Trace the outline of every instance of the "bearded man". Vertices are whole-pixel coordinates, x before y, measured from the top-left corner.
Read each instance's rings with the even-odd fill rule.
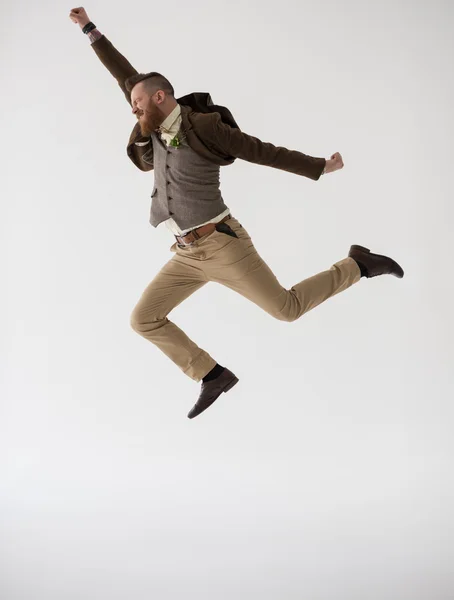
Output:
[[[160,349],[193,381],[202,382],[199,397],[187,416],[191,419],[206,410],[222,393],[230,390],[239,380],[234,373],[221,365],[207,352],[196,345],[168,316],[173,309],[208,282],[217,282],[248,298],[274,318],[287,322],[294,322],[310,310],[360,281],[361,277],[368,278],[388,274],[402,278],[405,272],[392,258],[373,253],[359,245],[351,246],[349,254],[324,271],[285,289],[258,253],[248,232],[232,214],[220,191],[220,167],[232,164],[237,158],[286,171],[318,181],[321,176],[344,168],[342,157],[337,151],[329,159],[314,157],[266,142],[242,132],[228,108],[213,104],[209,93],[195,93],[176,99],[173,85],[159,72],[138,73],[91,21],[83,7],[72,9],[69,16],[87,36],[96,55],[117,81],[131,107],[136,121],[127,145],[127,155],[141,171],[154,171],[154,187],[151,195],[150,224],[155,227],[164,222],[175,240],[170,249],[174,255],[147,286],[132,312],[131,323],[133,329]],[[269,225],[270,239],[277,227],[291,225],[286,219]]]

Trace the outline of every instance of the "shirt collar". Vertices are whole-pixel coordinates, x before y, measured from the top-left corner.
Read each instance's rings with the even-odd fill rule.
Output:
[[[180,115],[181,113],[181,108],[180,104],[177,104],[177,105],[169,115],[168,115],[159,128],[161,131],[164,130],[170,130],[172,126]]]

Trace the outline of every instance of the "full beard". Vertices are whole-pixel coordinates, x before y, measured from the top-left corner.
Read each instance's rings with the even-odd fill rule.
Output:
[[[146,137],[150,136],[152,132],[157,130],[164,120],[165,119],[164,115],[159,107],[152,102],[150,102],[148,106],[144,111],[138,118],[141,130],[142,135]]]

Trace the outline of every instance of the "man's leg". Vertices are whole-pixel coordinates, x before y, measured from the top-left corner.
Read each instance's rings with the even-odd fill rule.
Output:
[[[192,264],[203,269],[207,281],[214,281],[225,285],[249,299],[276,318],[285,321],[293,321],[322,302],[348,288],[360,280],[362,275],[369,277],[387,273],[401,277],[404,273],[397,263],[386,257],[371,254],[367,248],[352,246],[349,257],[338,262],[328,270],[300,282],[288,290],[283,287],[257,252],[248,233],[234,217],[218,225],[215,231],[199,239],[193,247],[180,251],[181,255]],[[239,379],[225,367],[214,379],[202,384],[202,390],[198,400],[187,416],[193,418],[208,408],[222,392],[228,391]]]
[[[220,232],[216,232],[217,237],[221,236],[222,249],[212,255],[211,261],[205,261],[205,271],[209,280],[221,283],[252,301],[275,318],[285,321],[294,321],[329,298],[347,289],[360,280],[361,272],[357,262],[351,258],[346,258],[338,262],[328,269],[296,284],[288,290],[281,285],[271,270],[257,252],[248,233],[235,218],[226,222],[238,237],[237,239]]]
[[[195,381],[199,381],[216,366],[216,361],[206,352],[198,347],[183,331],[172,322],[167,319],[167,315],[184,300],[207,283],[207,279],[202,270],[193,265],[189,265],[180,257],[175,255],[171,260],[166,263],[146,288],[134,309],[131,315],[131,325],[134,330],[155,345],[163,352],[187,375]]]

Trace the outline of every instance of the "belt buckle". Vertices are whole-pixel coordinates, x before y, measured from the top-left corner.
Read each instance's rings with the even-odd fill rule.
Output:
[[[184,236],[175,236],[177,239],[177,245],[180,247],[188,247],[194,245],[194,244],[196,240],[191,241],[193,242],[185,243],[181,243],[180,244],[179,239],[181,240],[192,232],[190,232]]]
[[[200,228],[195,228],[183,236],[175,236],[177,239],[177,244],[181,247],[186,247],[194,245],[196,241],[202,237],[204,236],[200,236],[197,230]],[[181,244],[178,242],[178,238],[182,239],[188,235],[190,234],[191,234],[193,235],[195,239],[191,242],[188,244]],[[224,218],[221,222],[227,220],[232,217],[229,214],[228,216]],[[216,230],[216,223],[214,223],[215,228]]]

